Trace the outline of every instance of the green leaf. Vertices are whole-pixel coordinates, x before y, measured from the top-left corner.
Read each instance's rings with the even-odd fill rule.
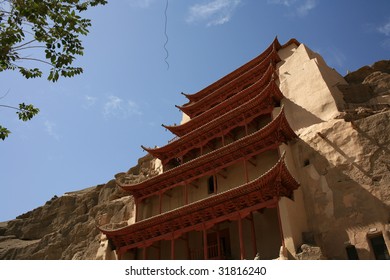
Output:
[[[39,109],[34,107],[32,104],[26,105],[25,103],[21,103],[20,105],[19,103],[19,110],[17,113],[19,117],[20,120],[25,121],[31,120],[35,115],[39,113]]]
[[[0,124],[0,139],[4,141],[9,135],[11,133],[7,128],[3,127]]]
[[[0,5],[0,71],[18,69],[21,74],[27,78],[33,78],[41,76],[42,72],[38,68],[30,69],[26,69],[18,65],[19,60],[30,54],[24,51],[26,46],[44,46],[42,55],[37,54],[37,62],[41,57],[45,57],[47,63],[54,65],[49,71],[48,80],[57,81],[60,76],[67,77],[81,73],[81,71],[75,72],[70,76],[69,73],[60,71],[64,67],[71,66],[76,58],[75,56],[79,56],[83,55],[83,47],[80,37],[88,34],[91,23],[90,19],[81,17],[81,13],[92,7],[99,5],[104,5],[108,2],[104,0],[62,0],[50,1],[46,0],[42,1],[23,0],[21,1],[6,1],[8,5]],[[26,38],[23,30],[30,30],[36,41],[30,42],[31,38]],[[3,15],[7,15],[5,20]]]

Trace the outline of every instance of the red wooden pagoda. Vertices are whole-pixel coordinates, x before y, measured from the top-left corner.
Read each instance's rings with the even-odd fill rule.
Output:
[[[280,247],[283,243],[283,233],[278,208],[278,202],[281,197],[292,198],[294,191],[299,185],[289,172],[284,161],[284,154],[280,155],[279,150],[280,145],[285,144],[297,137],[290,127],[280,102],[284,98],[277,85],[276,64],[281,61],[277,52],[289,44],[300,45],[294,38],[282,47],[276,38],[269,47],[259,56],[202,90],[192,95],[184,94],[190,102],[178,107],[190,118],[187,122],[173,126],[163,126],[177,136],[175,140],[160,148],[143,148],[162,163],[163,173],[136,184],[130,182],[126,176],[117,179],[117,185],[135,197],[136,205],[136,222],[120,229],[109,229],[108,225],[99,228],[108,238],[119,259],[249,259],[259,254],[265,258],[274,258],[278,256]]]

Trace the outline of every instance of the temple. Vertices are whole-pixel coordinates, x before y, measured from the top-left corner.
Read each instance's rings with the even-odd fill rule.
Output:
[[[164,126],[177,137],[168,144],[159,148],[143,148],[153,156],[161,161],[163,172],[154,177],[135,184],[121,180],[117,182],[120,187],[135,197],[136,215],[134,223],[123,228],[111,230],[102,227],[101,231],[106,234],[117,253],[119,259],[253,259],[258,254],[270,259],[277,258],[284,240],[279,207],[281,197],[294,200],[294,192],[300,185],[287,169],[285,155],[280,146],[294,140],[297,136],[290,126],[281,102],[283,95],[277,84],[276,64],[281,61],[278,51],[284,47],[275,39],[269,47],[259,56],[202,90],[192,95],[185,94],[189,101],[182,106],[177,106],[186,116],[187,120],[176,126]],[[291,40],[286,45],[300,45],[296,40]]]
[[[299,174],[293,156],[292,146],[298,139],[299,131],[303,128],[333,119],[344,105],[337,88],[333,87],[328,83],[343,83],[343,78],[335,71],[326,66],[321,57],[293,38],[282,46],[276,37],[266,50],[252,60],[195,94],[182,94],[189,100],[185,105],[177,106],[184,114],[180,125],[162,125],[174,134],[174,139],[164,146],[153,148],[143,147],[154,159],[155,175],[135,180],[126,175],[116,179],[117,185],[133,197],[135,202],[134,218],[125,225],[115,227],[109,224],[99,226],[100,230],[107,238],[118,259],[265,259],[287,258],[296,253],[308,229],[308,213],[300,183],[297,179]]]

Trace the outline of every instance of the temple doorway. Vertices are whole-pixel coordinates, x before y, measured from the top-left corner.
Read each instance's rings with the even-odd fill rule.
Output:
[[[216,231],[209,233],[208,232],[207,239],[208,255],[208,259],[230,259],[231,257],[230,238],[229,229],[227,228],[225,229]]]

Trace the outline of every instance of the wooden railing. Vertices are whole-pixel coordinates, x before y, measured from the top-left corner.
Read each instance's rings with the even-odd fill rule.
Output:
[[[224,252],[221,247],[221,251],[219,255],[218,248],[218,244],[216,243],[214,244],[212,244],[207,247],[208,257],[208,259],[216,259],[214,260],[221,259],[228,259],[229,255],[229,252]],[[201,260],[205,259],[204,256],[204,249],[202,248],[197,248],[199,249],[194,249],[190,250],[190,258],[193,260]]]

